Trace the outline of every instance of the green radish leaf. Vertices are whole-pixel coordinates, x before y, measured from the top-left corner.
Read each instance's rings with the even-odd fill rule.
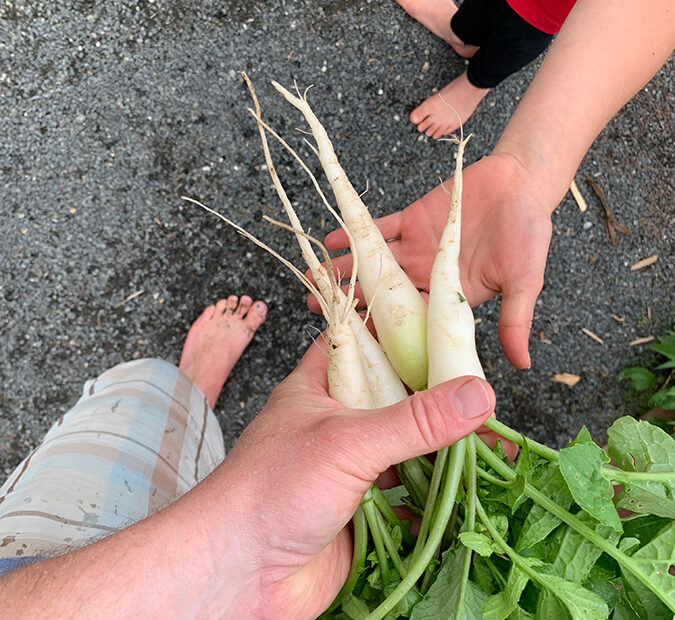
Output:
[[[402,617],[408,618],[413,608],[422,598],[419,592],[416,588],[412,588],[385,617],[386,620],[390,618],[393,620]],[[388,584],[384,591],[384,596],[385,598],[393,592],[399,584],[400,580]]]
[[[509,616],[508,620],[535,620],[535,616],[524,610],[520,607],[517,607],[515,611]]]
[[[500,510],[500,509],[488,504],[487,511],[494,527],[503,538],[508,538],[509,526],[509,517]],[[481,522],[476,524],[476,531],[480,533],[484,533],[487,531]],[[494,548],[495,552],[500,553],[500,549],[496,545]],[[501,508],[501,503],[497,505]]]
[[[664,527],[670,523],[670,519],[665,518],[654,515],[633,515],[622,520],[624,529],[624,537],[633,537],[639,540],[641,545],[644,545],[651,541]]]
[[[491,593],[499,589],[500,585],[503,585],[504,581],[500,582],[497,580],[501,578],[501,575],[495,574],[496,569],[491,569],[487,562],[479,555],[473,555],[471,575],[473,580],[481,590],[487,593]]]
[[[528,499],[525,493],[526,478],[522,473],[518,473],[515,480],[513,482],[507,489],[507,498],[511,507],[512,515],[519,508],[522,503]]]
[[[647,369],[642,367],[631,367],[620,372],[618,376],[618,380],[629,379],[632,388],[637,391],[644,391],[650,388],[656,381],[654,374]]]
[[[601,523],[610,526],[619,532],[623,531],[621,522],[612,500],[614,493],[611,483],[603,477],[601,470],[602,466],[610,461],[607,454],[593,442],[577,443],[560,451],[559,456],[559,466],[571,493],[578,505]]]
[[[659,482],[640,482],[625,485],[624,489],[615,497],[616,506],[638,513],[647,513],[675,520],[675,489],[673,483],[667,484]]]
[[[606,603],[610,612],[615,609],[620,602],[621,598],[620,592],[616,585],[603,579],[589,579],[582,584],[586,589],[599,595]]]
[[[568,580],[581,584],[589,578],[592,568],[602,553],[601,549],[571,527],[565,526],[556,556],[552,563],[555,574]],[[619,533],[611,527],[600,523],[583,510],[575,515],[578,519],[602,538],[614,545],[619,541]]]
[[[612,620],[641,620],[640,618],[627,601],[622,599],[616,607],[612,616]]]
[[[630,555],[640,547],[640,542],[637,538],[631,537],[625,537],[621,539],[618,548],[621,552],[625,554]]]
[[[577,444],[594,443],[594,441],[590,433],[584,424],[581,429],[575,438],[575,439],[570,442],[570,446],[577,445]]]
[[[408,496],[408,492],[404,485],[400,485],[389,489],[383,489],[382,492],[387,500],[391,506],[397,506],[405,504],[404,498]]]
[[[632,554],[632,559],[638,562],[640,567],[652,583],[657,584],[671,601],[673,606],[675,605],[675,551],[675,521],[666,526],[655,538]],[[623,579],[630,588],[629,599],[640,614],[640,617],[651,618],[671,618],[672,614],[658,597],[630,572],[622,567]]]
[[[506,620],[518,607],[518,602],[523,591],[529,580],[529,576],[525,572],[515,565],[512,565],[508,576],[507,582],[503,590],[487,599],[482,608],[483,620]]]
[[[639,422],[629,417],[622,417],[613,424],[608,431],[609,454],[623,471],[661,474],[652,480],[633,481],[628,478],[624,483],[624,488],[616,498],[616,505],[640,513],[649,513],[675,520],[675,443],[675,439],[659,427],[644,421]]]
[[[505,463],[508,463],[508,458],[503,449],[501,438],[499,438],[496,442],[494,447],[493,452],[497,457]]]
[[[529,512],[521,530],[515,547],[516,551],[528,549],[547,537],[560,523],[559,519],[535,503]],[[573,498],[558,466],[552,463],[546,467],[541,478],[533,483],[539,490],[567,511],[573,502]]]
[[[664,409],[675,409],[675,386],[671,386],[670,388],[664,389],[657,392],[651,396],[647,404],[652,407],[661,407]]]
[[[536,618],[544,620],[544,619],[569,620],[571,617],[567,609],[559,599],[555,595],[553,592],[547,589],[543,589],[540,594],[537,607]]]
[[[560,577],[539,572],[537,582],[549,590],[563,603],[573,620],[606,620],[609,616],[609,610],[606,603],[600,596],[573,582],[568,581]],[[539,617],[552,618],[560,617],[547,615]]]
[[[367,577],[367,583],[371,588],[376,589],[382,590],[382,586],[381,573],[379,565],[373,567],[371,563],[371,571]]]
[[[468,548],[478,553],[484,557],[489,557],[494,551],[493,542],[489,537],[484,534],[472,531],[459,533],[458,537],[461,543]]]
[[[347,617],[351,620],[363,620],[370,614],[370,610],[367,604],[362,600],[351,593],[342,604],[342,610]]]
[[[481,608],[488,596],[472,581],[467,582],[462,606],[458,609],[458,604],[462,582],[462,569],[465,553],[469,553],[463,546],[456,546],[445,552],[442,557],[442,564],[436,579],[423,599],[413,608],[410,620],[437,620],[441,618],[449,620],[474,620],[481,617]]]
[[[661,429],[656,426],[643,421],[639,422],[628,416],[624,416],[615,421],[608,430],[608,449],[610,457],[615,461],[620,468],[626,471],[653,472],[672,472],[675,468],[675,440]]]
[[[534,468],[532,457],[527,438],[525,438],[524,444],[520,452],[515,465],[514,470],[515,471],[522,474],[526,477],[533,472]]]
[[[602,579],[606,581],[611,581],[621,576],[620,569],[618,562],[605,553],[602,553],[591,570],[589,578],[596,579]]]
[[[401,551],[402,545],[403,536],[401,528],[397,525],[391,528],[390,535],[394,544],[396,549]]]
[[[525,493],[525,486],[527,481],[531,480],[536,468],[533,462],[530,450],[525,439],[525,444],[521,450],[513,470],[517,475],[515,480],[506,488],[493,493],[492,497],[488,496],[484,499],[495,499],[508,506],[512,515],[516,512],[521,505],[528,499]]]

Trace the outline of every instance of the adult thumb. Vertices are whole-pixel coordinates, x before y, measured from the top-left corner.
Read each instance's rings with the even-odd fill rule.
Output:
[[[495,402],[494,392],[487,382],[476,377],[464,377],[457,378],[434,387],[414,394],[404,400],[389,407],[372,411],[358,420],[360,436],[371,442],[376,436],[378,464],[382,471],[393,464],[449,446],[479,428],[494,410]],[[364,451],[372,455],[373,451],[371,446]]]

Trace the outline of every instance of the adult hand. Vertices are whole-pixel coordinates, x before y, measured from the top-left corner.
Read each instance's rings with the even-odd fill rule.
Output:
[[[512,157],[505,155],[489,155],[465,169],[464,176],[460,270],[463,289],[470,304],[475,306],[498,294],[502,294],[499,327],[500,340],[506,356],[517,368],[529,367],[528,339],[536,300],[541,290],[551,233],[550,214],[556,205],[545,199],[540,187]],[[396,259],[420,291],[428,293],[430,273],[447,216],[452,180],[434,189],[401,211],[376,220]],[[331,250],[347,248],[347,237],[341,229],[330,233],[324,243]],[[334,267],[343,277],[351,273],[351,254],[335,258]],[[310,298],[310,307],[316,311],[318,307]]]
[[[243,583],[235,602],[241,607],[227,611],[228,618],[238,611],[245,617],[268,618],[314,618],[329,606],[346,578],[352,556],[352,542],[348,523],[372,481],[393,464],[450,445],[479,427],[494,409],[494,394],[487,383],[477,378],[463,377],[414,395],[397,404],[382,410],[348,410],[328,396],[325,350],[313,344],[295,371],[275,389],[263,410],[244,433],[222,465],[200,487],[201,494],[210,494],[214,503],[223,505],[208,520],[208,537],[214,546],[209,565],[214,567],[212,583]]]
[[[125,529],[71,553],[25,566],[0,579],[3,608],[12,618],[71,617],[137,617],[150,614],[155,617],[315,618],[330,605],[347,577],[352,554],[352,541],[348,524],[370,484],[395,463],[442,448],[479,429],[494,408],[494,393],[484,380],[465,376],[418,393],[390,407],[377,410],[349,410],[328,396],[326,354],[323,346],[313,345],[294,372],[274,390],[266,406],[242,435],[227,458],[202,482],[165,509]]]

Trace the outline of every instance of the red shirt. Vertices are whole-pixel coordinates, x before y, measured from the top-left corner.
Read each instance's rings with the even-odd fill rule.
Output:
[[[507,0],[507,2],[516,13],[526,21],[536,28],[544,32],[551,34],[557,33],[574,5],[576,0]]]

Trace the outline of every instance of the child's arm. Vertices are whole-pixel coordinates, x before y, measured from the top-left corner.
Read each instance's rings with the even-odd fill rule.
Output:
[[[504,131],[493,153],[515,156],[521,165],[539,185],[551,211],[555,208],[566,192],[581,160],[595,138],[611,118],[656,72],[665,63],[675,44],[675,6],[671,0],[651,0],[645,3],[628,0],[579,0],[567,19],[527,92]]]
[[[473,306],[501,292],[500,337],[505,354],[516,367],[529,366],[528,339],[536,299],[541,290],[551,232],[550,216],[564,195],[585,152],[610,118],[640,89],[667,59],[675,43],[675,6],[671,0],[653,0],[643,3],[632,0],[578,0],[522,101],[504,131],[493,153],[465,170],[460,264],[463,288]],[[391,245],[397,259],[419,289],[428,290],[429,276],[447,214],[451,182],[436,188],[405,209],[377,221],[386,239],[396,239]],[[335,250],[347,246],[345,235],[338,230],[327,237],[325,246]],[[351,263],[348,255],[333,261],[342,274],[347,274]]]

